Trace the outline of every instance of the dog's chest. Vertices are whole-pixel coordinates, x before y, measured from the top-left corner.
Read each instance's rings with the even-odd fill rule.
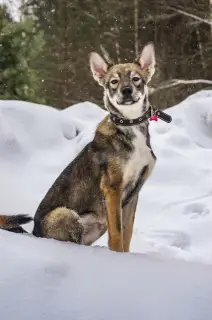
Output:
[[[148,171],[151,172],[154,166],[155,162],[155,160],[152,154],[151,149],[147,146],[146,142],[146,138],[142,132],[138,129],[133,129],[134,137],[132,141],[134,148],[132,152],[129,156],[127,160],[125,161],[123,169],[123,177],[124,187],[125,187],[131,183],[132,185],[136,183],[144,166],[148,165]]]

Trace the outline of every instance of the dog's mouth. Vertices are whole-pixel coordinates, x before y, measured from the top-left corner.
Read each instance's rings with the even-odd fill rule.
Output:
[[[141,99],[139,98],[136,100],[135,100],[131,98],[129,99],[125,99],[120,102],[121,101],[117,101],[117,104],[122,105],[132,105],[136,103]]]

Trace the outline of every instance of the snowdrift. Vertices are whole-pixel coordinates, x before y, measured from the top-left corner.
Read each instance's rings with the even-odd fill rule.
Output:
[[[90,248],[44,239],[36,239],[29,235],[18,235],[0,230],[0,249],[1,255],[0,274],[1,320],[50,319],[96,320],[117,319],[139,319],[184,320],[196,319],[210,320],[212,313],[212,231],[212,92],[203,90],[189,97],[181,103],[166,111],[173,116],[173,123],[151,122],[150,130],[154,151],[158,159],[154,172],[140,193],[130,254],[121,254],[110,252],[107,248],[107,233]],[[71,161],[92,138],[97,124],[107,113],[90,102],[80,103],[63,111],[59,111],[47,106],[18,101],[0,101],[0,205],[0,214],[26,213],[33,216],[40,201],[63,168]],[[32,231],[32,224],[28,224],[27,230]]]
[[[131,319],[136,320],[211,320],[212,308],[212,286],[211,267],[193,263],[156,258],[141,254],[121,254],[112,252],[105,248],[88,248],[66,243],[61,244],[53,240],[35,239],[29,236],[10,234],[4,231],[1,235],[0,248],[1,255],[0,274],[0,292],[1,320],[81,320],[127,320]]]

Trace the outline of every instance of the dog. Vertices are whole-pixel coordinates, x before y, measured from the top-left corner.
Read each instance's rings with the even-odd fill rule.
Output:
[[[91,52],[89,58],[90,67],[93,77],[104,90],[104,105],[108,112],[104,119],[97,126],[93,140],[87,144],[74,160],[61,172],[40,203],[34,217],[34,226],[32,234],[37,237],[51,238],[61,241],[68,241],[84,245],[91,245],[108,230],[108,249],[118,252],[129,252],[133,229],[139,193],[142,187],[150,176],[156,163],[156,157],[151,147],[149,129],[149,119],[152,113],[148,98],[148,85],[155,71],[155,51],[153,43],[147,43],[139,55],[133,62],[117,64],[108,62],[106,58],[96,52]],[[25,232],[20,225],[30,221],[30,217],[23,215],[16,216],[0,216],[0,228],[16,232]]]

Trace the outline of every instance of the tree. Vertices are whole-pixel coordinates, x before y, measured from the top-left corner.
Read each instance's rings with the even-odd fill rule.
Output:
[[[93,81],[89,67],[88,58],[90,51],[99,51],[102,44],[115,62],[126,61],[132,61],[146,42],[153,41],[156,48],[157,71],[153,79],[152,85],[156,89],[151,91],[151,102],[159,107],[165,108],[177,103],[188,95],[210,84],[212,76],[211,45],[211,27],[210,4],[212,0],[134,0],[124,0],[120,1],[110,0],[25,0],[26,12],[34,15],[38,30],[43,30],[46,44],[43,53],[42,59],[36,60],[36,66],[42,73],[44,81],[43,86],[43,93],[46,97],[48,104],[61,108],[69,106],[77,102],[88,100],[102,105],[102,93],[97,84]]]
[[[33,61],[38,58],[43,46],[42,34],[40,31],[38,34],[31,19],[20,22],[13,22],[5,6],[0,6],[0,99],[9,99],[22,100],[34,102],[44,102],[44,99],[41,98],[39,94],[40,81],[38,71],[33,68]]]

